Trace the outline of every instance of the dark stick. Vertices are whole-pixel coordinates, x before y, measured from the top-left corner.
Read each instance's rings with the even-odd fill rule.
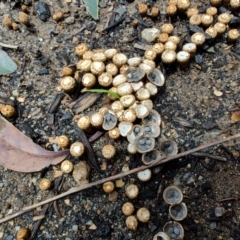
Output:
[[[104,29],[103,32],[106,32],[110,30],[118,25],[124,21],[126,14],[125,15],[113,24]]]
[[[217,156],[212,155],[207,153],[201,152],[195,152],[197,153],[192,153],[191,155],[199,157],[206,157],[216,160],[223,161],[227,161],[227,159],[223,157]]]

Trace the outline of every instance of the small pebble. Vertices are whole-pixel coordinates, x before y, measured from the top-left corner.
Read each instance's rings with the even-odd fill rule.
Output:
[[[211,224],[210,222],[210,229],[215,229],[217,226],[216,222],[212,222]]]
[[[67,24],[73,24],[75,22],[75,18],[72,16],[68,17],[63,21]]]
[[[151,42],[155,41],[158,36],[159,36],[160,32],[161,31],[155,28],[145,28],[141,33],[141,37],[147,41],[147,42]]]

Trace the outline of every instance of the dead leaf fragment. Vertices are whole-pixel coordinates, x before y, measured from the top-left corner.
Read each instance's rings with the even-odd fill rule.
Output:
[[[44,168],[50,165],[54,165],[58,164],[66,158],[69,154],[69,150],[67,150],[56,152],[46,150],[36,144],[29,138],[21,132],[5,119],[0,115],[0,145],[1,153],[0,164],[7,168],[15,171],[24,172],[35,172],[40,171]]]

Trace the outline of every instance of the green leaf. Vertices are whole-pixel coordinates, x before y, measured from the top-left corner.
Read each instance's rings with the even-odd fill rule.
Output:
[[[96,20],[98,19],[98,6],[99,0],[83,0],[87,10],[90,15]]]
[[[109,90],[103,89],[88,89],[84,91],[88,92],[97,93],[104,93],[109,94],[114,97],[120,99],[120,96],[115,92]]]
[[[0,49],[0,75],[3,75],[12,73],[17,70],[17,66],[16,64],[9,56],[6,52]]]

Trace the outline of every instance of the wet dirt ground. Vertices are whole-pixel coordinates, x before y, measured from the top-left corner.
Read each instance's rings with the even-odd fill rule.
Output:
[[[239,190],[240,174],[240,139],[204,150],[210,155],[226,157],[225,162],[201,156],[187,156],[165,164],[162,169],[154,167],[152,178],[147,182],[140,182],[135,174],[123,178],[124,186],[116,189],[117,195],[114,200],[105,193],[100,185],[66,197],[53,204],[37,229],[35,216],[41,215],[42,208],[35,209],[0,225],[0,239],[8,240],[15,239],[17,231],[22,227],[37,230],[33,239],[62,239],[66,240],[81,239],[111,239],[115,240],[126,239],[144,240],[153,238],[154,234],[162,230],[164,224],[170,220],[167,206],[158,192],[160,186],[164,188],[175,183],[181,187],[188,210],[188,217],[181,223],[185,231],[185,239],[213,240],[218,239],[235,240],[240,239],[240,194]],[[51,14],[63,9],[67,12],[58,24],[51,17],[44,23],[33,11],[34,3],[27,3],[30,20],[29,28],[18,22],[18,16],[22,3],[0,1],[0,23],[4,14],[10,14],[13,20],[19,23],[19,30],[15,31],[0,25],[0,42],[7,44],[18,46],[18,50],[3,48],[19,65],[18,71],[10,75],[0,77],[0,96],[14,100],[18,111],[18,117],[9,120],[36,143],[51,150],[58,148],[51,142],[51,138],[65,134],[73,142],[79,139],[74,119],[78,115],[69,104],[74,96],[65,95],[55,115],[54,123],[50,124],[48,110],[55,95],[61,91],[59,83],[62,67],[78,62],[74,50],[77,44],[85,43],[92,49],[116,48],[129,57],[143,56],[144,51],[133,46],[137,43],[141,45],[148,44],[139,35],[146,25],[158,28],[170,19],[165,15],[166,1],[110,1],[100,1],[99,20],[95,21],[91,18],[82,4],[77,1],[45,1],[50,6]],[[185,68],[175,64],[167,67],[158,62],[156,66],[161,66],[166,75],[166,82],[154,99],[154,107],[162,116],[162,134],[177,141],[180,152],[238,133],[240,128],[240,122],[231,123],[232,112],[240,107],[240,73],[239,69],[240,53],[240,40],[233,44],[227,44],[225,34],[216,40],[205,44]],[[52,165],[43,173],[19,173],[0,167],[0,218],[3,218],[28,206],[46,199],[49,191],[44,192],[39,189],[38,183],[43,176],[54,180],[54,169]],[[92,144],[99,166],[106,166],[106,170],[99,174],[91,164],[90,182],[121,172],[123,167],[131,169],[142,165],[139,154],[132,155],[127,152],[127,141],[123,138],[112,142],[117,149],[118,154],[114,159],[106,161],[101,154],[102,147],[109,139],[104,135]],[[124,202],[129,201],[125,194],[125,187],[131,183],[137,184],[140,189],[140,196],[132,202],[136,209],[146,206],[152,214],[149,223],[140,223],[136,231],[128,230],[124,223],[126,218],[120,210]],[[154,18],[147,16],[142,19],[145,25],[141,24],[136,29],[132,24],[133,18],[140,18],[137,8],[138,3],[148,2],[149,8],[159,5],[161,16]],[[187,17],[180,16],[171,20],[175,28],[174,35],[187,39],[189,33]],[[76,185],[71,175],[64,175],[61,193]],[[79,115],[84,115],[101,107],[105,97],[101,97],[96,103]],[[116,21],[125,15],[124,21],[107,31],[102,31]],[[216,217],[215,208],[221,206],[225,209],[222,216]],[[204,7],[209,1],[191,2],[192,6]],[[75,164],[80,160],[72,157],[71,159]]]

